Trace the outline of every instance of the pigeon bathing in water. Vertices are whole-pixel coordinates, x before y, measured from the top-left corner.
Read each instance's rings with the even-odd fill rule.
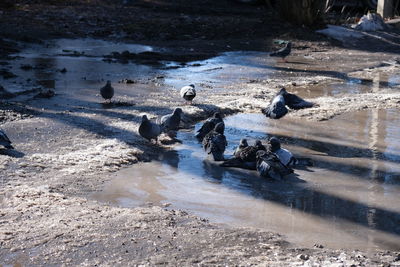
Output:
[[[291,42],[287,42],[284,48],[282,48],[277,51],[273,52],[269,54],[272,57],[280,57],[285,62],[287,62],[285,58],[291,53]]]
[[[217,112],[212,115],[214,116],[210,118],[205,121],[201,128],[197,131],[196,138],[200,141],[202,141],[205,136],[212,130],[213,130],[218,123],[222,123],[224,127],[224,123],[221,114],[218,112]]]
[[[256,168],[260,175],[260,176],[268,178],[272,178],[278,180],[280,180],[286,175],[293,173],[293,170],[284,165],[280,160],[274,153],[266,151],[258,151],[256,157],[257,158],[256,163]]]
[[[288,93],[285,88],[281,88],[280,92],[283,96],[285,100],[285,103],[289,108],[297,110],[300,109],[313,107],[314,105],[314,103],[307,101],[301,98],[294,94]]]
[[[202,141],[203,147],[207,154],[211,154],[212,155],[214,160],[217,161],[223,161],[224,159],[224,152],[227,145],[227,141],[225,136],[224,135],[224,124],[222,123],[218,123],[213,130],[206,135]]]
[[[180,93],[181,97],[185,99],[187,102],[191,104],[193,99],[195,98],[196,94],[195,86],[192,83],[191,85],[185,86],[180,89]]]
[[[109,81],[107,81],[106,85],[101,88],[100,91],[102,97],[107,101],[111,102],[111,98],[114,96],[114,89],[111,85],[111,82]]]
[[[285,105],[285,99],[283,95],[285,93],[281,90],[273,99],[270,103],[268,107],[264,109],[262,109],[262,113],[263,113],[268,117],[274,119],[279,119],[287,114],[288,110]]]
[[[285,166],[287,166],[294,165],[296,162],[296,160],[292,153],[289,150],[282,148],[281,147],[280,141],[276,137],[272,137],[269,139],[268,146],[268,150],[276,155]]]
[[[273,119],[279,119],[288,113],[288,109],[285,107],[287,106],[292,109],[298,110],[299,109],[314,107],[314,103],[305,100],[301,98],[294,94],[288,93],[285,88],[281,88],[277,95],[273,99],[270,103],[268,107],[261,110],[265,115]]]
[[[7,149],[14,149],[12,145],[10,144],[12,143],[3,130],[0,129],[0,145]]]
[[[160,125],[152,122],[148,119],[146,115],[142,115],[142,120],[138,130],[140,135],[150,141],[153,140],[157,141],[158,136],[161,134],[162,130]]]
[[[234,154],[234,158],[229,159],[225,161],[221,165],[221,166],[226,167],[234,167],[247,169],[256,170],[256,153],[261,150],[265,151],[266,149],[264,145],[263,146],[260,140],[256,140],[254,145],[252,146],[248,146],[244,147],[238,151],[236,150]]]
[[[235,150],[233,154],[233,156],[237,158],[240,157],[240,154],[243,149],[249,146],[247,140],[248,139],[242,138],[239,143],[239,145]]]

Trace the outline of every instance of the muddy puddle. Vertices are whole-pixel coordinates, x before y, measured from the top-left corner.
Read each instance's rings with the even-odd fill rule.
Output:
[[[398,89],[400,85],[400,76],[379,73],[373,79],[367,80],[347,77],[344,73],[339,72],[321,71],[322,66],[315,60],[306,57],[292,56],[288,63],[283,64],[270,57],[264,52],[227,52],[210,59],[185,63],[161,61],[159,65],[143,64],[133,61],[111,63],[103,57],[114,52],[122,53],[126,51],[133,53],[151,52],[166,53],[165,49],[141,45],[109,42],[91,39],[61,39],[44,45],[30,46],[17,55],[16,59],[10,61],[3,68],[17,76],[5,79],[0,76],[0,82],[9,92],[19,94],[15,100],[24,100],[38,93],[35,89],[39,86],[55,89],[56,94],[79,99],[83,101],[98,101],[98,89],[103,86],[106,80],[110,80],[116,90],[115,100],[124,96],[132,97],[145,96],[152,92],[167,92],[173,98],[180,98],[176,91],[181,86],[194,83],[200,93],[202,89],[221,90],[230,85],[282,77],[299,81],[303,75],[327,75],[333,78],[341,78],[342,82],[314,84],[296,87],[298,94],[304,97],[313,97],[351,93],[363,93],[379,90]]]
[[[238,226],[246,226],[266,229],[283,234],[293,243],[308,246],[319,244],[333,248],[370,249],[376,248],[393,249],[400,249],[400,202],[398,198],[400,191],[400,137],[398,112],[394,110],[370,110],[347,115],[322,123],[315,123],[284,118],[278,121],[266,119],[262,114],[239,114],[225,118],[227,139],[230,144],[225,154],[229,156],[241,137],[247,137],[250,141],[259,138],[264,139],[271,135],[278,136],[296,156],[313,158],[314,166],[298,169],[284,181],[280,182],[267,180],[259,177],[256,172],[232,168],[221,168],[218,164],[207,158],[200,145],[193,136],[193,131],[181,131],[178,136],[184,142],[176,146],[174,150],[167,151],[151,162],[136,165],[118,172],[109,184],[105,185],[104,191],[93,196],[97,200],[125,207],[135,207],[151,203],[164,205],[176,209],[184,209],[215,222]]]

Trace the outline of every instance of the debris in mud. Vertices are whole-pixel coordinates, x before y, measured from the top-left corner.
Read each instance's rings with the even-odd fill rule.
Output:
[[[66,73],[67,71],[67,69],[65,67],[61,69],[58,71],[61,73]]]
[[[27,108],[23,105],[18,103],[12,102],[0,102],[0,123],[19,120],[28,118],[32,118],[37,112]]]
[[[20,67],[20,69],[27,71],[34,69],[33,68],[33,66],[29,64],[22,64]]]
[[[137,83],[137,81],[130,79],[124,78],[126,79],[119,80],[118,83],[131,84]]]
[[[37,98],[50,98],[54,96],[55,95],[55,91],[49,88],[41,88],[40,92],[34,97]]]

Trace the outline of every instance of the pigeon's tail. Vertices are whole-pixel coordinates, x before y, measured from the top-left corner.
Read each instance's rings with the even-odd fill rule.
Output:
[[[6,145],[5,148],[10,149],[14,149],[14,147],[10,144],[8,145]]]
[[[286,115],[288,111],[286,107],[276,108],[275,109],[270,106],[262,110],[262,113],[267,117],[274,119],[279,119],[285,116]]]
[[[200,142],[204,139],[205,135],[203,132],[198,132],[195,136]]]
[[[225,167],[240,167],[242,164],[243,163],[241,159],[239,158],[232,158],[227,160],[225,160],[222,164],[221,162],[220,166]]]

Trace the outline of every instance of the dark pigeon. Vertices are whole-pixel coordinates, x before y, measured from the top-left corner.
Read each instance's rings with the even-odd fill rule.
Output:
[[[289,174],[293,173],[293,170],[284,165],[280,160],[274,153],[266,151],[258,151],[256,157],[257,157],[256,164],[256,168],[260,175],[260,176],[268,178],[272,178],[278,180],[280,180],[285,176]]]
[[[209,132],[213,130],[218,123],[222,123],[224,128],[224,125],[225,127],[221,114],[217,112],[212,115],[214,116],[210,118],[205,121],[201,128],[197,131],[196,138],[200,140],[198,141],[202,141],[203,139]]]
[[[288,110],[285,105],[285,100],[283,95],[286,91],[282,88],[278,93],[272,100],[267,108],[261,110],[268,117],[274,119],[279,119],[286,115],[288,112]]]
[[[190,85],[182,87],[180,90],[180,94],[182,98],[184,98],[187,102],[191,104],[193,99],[195,98],[196,94],[195,86],[192,84],[190,84]]]
[[[207,154],[211,154],[212,155],[214,160],[217,161],[223,161],[224,159],[224,152],[227,145],[227,141],[225,136],[224,135],[224,124],[222,123],[218,123],[214,128],[214,129],[207,134],[202,141],[203,147]]]
[[[291,42],[287,42],[285,46],[277,51],[273,52],[269,54],[272,57],[278,57],[282,58],[282,60],[286,62],[286,59],[285,59],[291,52]]]
[[[146,115],[142,115],[142,120],[138,130],[140,135],[150,141],[153,140],[157,141],[158,136],[161,134],[162,130],[160,125],[152,122],[148,119]]]
[[[14,149],[14,147],[10,144],[12,143],[8,137],[3,130],[0,129],[0,145],[6,148],[7,149]]]
[[[301,98],[294,94],[288,93],[285,88],[282,88],[281,91],[285,101],[285,103],[289,108],[297,110],[300,109],[313,107],[314,105],[314,103],[307,101]]]
[[[226,167],[234,167],[247,169],[256,170],[256,156],[257,152],[261,150],[265,151],[266,149],[264,145],[263,146],[260,140],[256,140],[254,145],[245,147],[236,153],[233,158],[227,160],[222,163],[221,166]]]
[[[114,89],[111,85],[111,82],[109,81],[107,81],[106,85],[101,88],[100,91],[101,96],[107,101],[111,102],[111,98],[114,96]]]
[[[173,131],[177,131],[179,128],[180,123],[181,119],[182,112],[183,112],[181,108],[175,108],[172,114],[169,114],[161,117],[160,121],[159,119],[159,124],[160,124],[164,132]]]

